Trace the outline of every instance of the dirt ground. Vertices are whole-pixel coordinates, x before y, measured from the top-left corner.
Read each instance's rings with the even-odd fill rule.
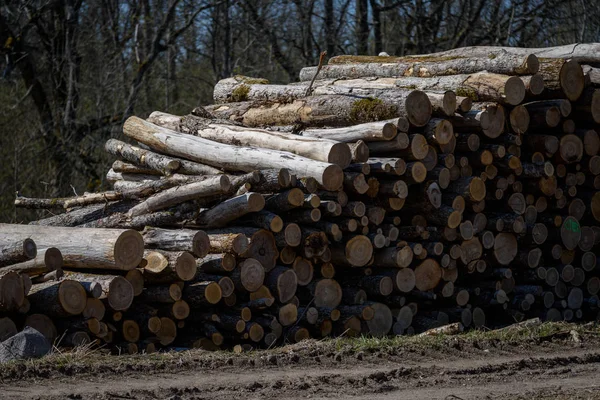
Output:
[[[22,362],[0,367],[0,397],[8,399],[238,399],[425,399],[600,399],[600,334],[580,328],[575,335],[567,326],[550,334],[498,339],[494,337],[470,335],[398,342],[393,340],[375,341],[308,341],[278,349],[235,355],[225,352],[212,353],[200,350],[173,352],[164,355],[106,356],[97,351],[86,354],[65,355],[57,354],[41,360]]]

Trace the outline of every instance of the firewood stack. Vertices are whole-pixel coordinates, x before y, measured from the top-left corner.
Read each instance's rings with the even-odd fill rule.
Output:
[[[558,49],[466,48],[427,56],[389,57],[337,56],[327,65],[302,69],[299,84],[273,85],[264,80],[239,76],[219,81],[214,92],[215,104],[181,117],[155,111],[147,120],[130,116],[122,131],[131,144],[111,138],[104,148],[117,158],[107,176],[114,190],[61,199],[16,198],[16,206],[53,209],[54,215],[27,225],[1,225],[0,292],[5,319],[0,320],[0,334],[29,322],[66,345],[98,339],[126,352],[151,351],[161,346],[248,349],[326,336],[408,334],[459,321],[464,328],[494,327],[536,316],[549,320],[597,320],[600,282],[596,259],[600,237],[600,140],[596,129],[600,121],[600,58],[581,45],[572,53]]]

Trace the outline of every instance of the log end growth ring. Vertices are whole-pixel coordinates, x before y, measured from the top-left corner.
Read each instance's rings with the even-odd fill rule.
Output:
[[[329,152],[328,158],[328,162],[332,164],[338,165],[342,169],[346,167],[351,164],[352,160],[352,154],[349,146],[345,143],[335,143],[331,148]]]
[[[85,308],[87,295],[83,287],[79,282],[71,280],[65,280],[60,283],[59,290],[59,300],[61,305],[66,312],[72,315],[77,315],[82,313]],[[121,277],[127,284],[131,286],[125,279]],[[133,300],[133,295],[131,297]]]
[[[526,94],[525,86],[522,80],[518,76],[513,76],[506,81],[504,89],[507,103],[513,105],[517,105],[521,103],[524,99]]]
[[[110,306],[113,310],[122,311],[127,309],[131,306],[134,296],[134,291],[133,287],[130,282],[123,277],[120,276],[113,279],[109,285],[108,302]]]
[[[416,90],[408,95],[405,101],[405,104],[407,115],[409,122],[418,127],[425,126],[431,117],[432,111],[432,106],[430,100],[424,92]]]
[[[114,257],[116,266],[123,270],[129,270],[133,269],[139,265],[143,257],[144,245],[143,237],[139,232],[132,230],[127,230],[120,234],[114,245]]]

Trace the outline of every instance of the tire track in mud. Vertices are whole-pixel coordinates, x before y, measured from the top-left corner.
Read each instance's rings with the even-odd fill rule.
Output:
[[[13,399],[34,398],[51,400],[68,398],[89,399],[168,399],[172,400],[250,398],[266,399],[271,398],[287,399],[326,398],[389,399],[399,398],[424,399],[436,398],[445,399],[506,398],[521,397],[525,399],[565,397],[600,398],[600,382],[597,378],[600,367],[600,351],[583,348],[576,348],[549,354],[522,357],[488,354],[482,358],[446,359],[413,365],[403,365],[383,359],[376,363],[347,358],[336,365],[307,366],[301,362],[294,366],[273,367],[253,367],[190,371],[171,374],[136,375],[121,377],[107,373],[95,377],[91,376],[41,380],[32,385],[12,384],[0,385],[3,394]]]

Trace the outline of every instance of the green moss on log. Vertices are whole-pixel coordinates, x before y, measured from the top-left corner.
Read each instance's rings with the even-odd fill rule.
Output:
[[[245,84],[241,84],[233,89],[231,97],[232,97],[232,101],[236,102],[240,102],[248,100],[248,95],[250,90],[249,86]]]
[[[461,87],[458,87],[455,92],[457,96],[466,97],[470,98],[474,101],[478,101],[478,97],[476,93],[473,89]]]
[[[247,84],[269,84],[269,80],[262,78],[255,78],[242,75],[237,75],[233,77],[239,82]]]
[[[354,102],[350,111],[349,118],[354,123],[362,123],[388,119],[394,118],[396,113],[396,108],[392,105],[385,104],[382,100],[373,98],[365,98]]]

